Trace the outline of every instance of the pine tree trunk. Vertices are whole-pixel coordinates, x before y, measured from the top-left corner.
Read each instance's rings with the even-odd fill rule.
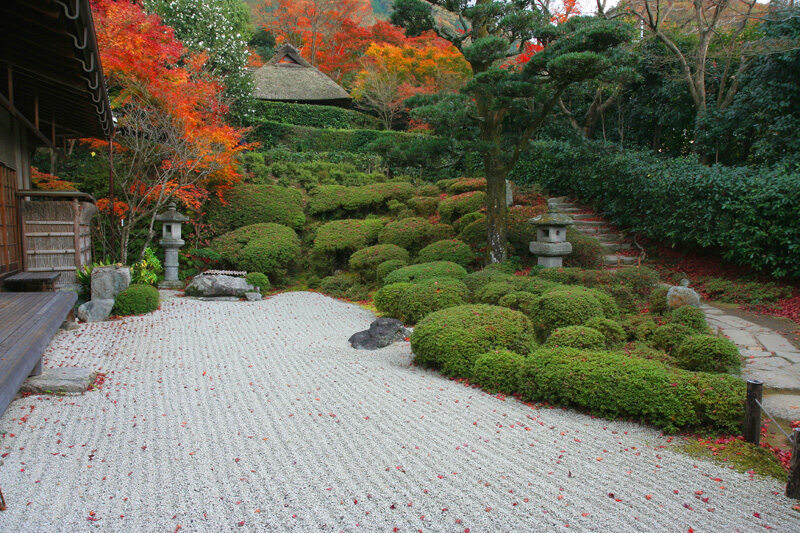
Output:
[[[508,255],[507,244],[507,230],[506,183],[505,174],[494,165],[485,163],[485,168],[487,183],[487,238],[490,263],[497,263],[505,261]]]

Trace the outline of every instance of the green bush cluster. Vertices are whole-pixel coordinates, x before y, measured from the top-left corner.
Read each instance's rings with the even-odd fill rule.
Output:
[[[698,373],[672,368],[656,361],[641,359],[611,352],[594,352],[567,348],[557,349],[547,347],[534,351],[524,361],[520,372],[519,391],[524,399],[530,401],[545,401],[589,409],[593,413],[603,416],[641,419],[671,432],[690,427],[711,427],[725,431],[740,431],[744,412],[745,384],[733,376]]]
[[[376,280],[380,283],[382,283],[387,275],[392,272],[408,265],[407,261],[400,260],[394,259],[396,260],[389,260],[379,264],[376,269]]]
[[[434,242],[420,250],[417,256],[416,261],[420,263],[436,261],[447,261],[459,264],[465,267],[474,261],[474,254],[471,248],[465,242],[455,239],[447,239]]]
[[[348,187],[337,185],[320,185],[313,189],[307,207],[309,214],[316,216],[341,212],[362,212],[367,213],[385,209],[391,200],[407,200],[414,194],[414,188],[411,184],[402,182],[383,182],[357,187]]]
[[[800,277],[800,264],[797,260],[797,237],[800,233],[800,192],[795,171],[786,168],[708,166],[698,163],[694,157],[660,158],[648,151],[631,151],[609,150],[608,146],[547,141],[536,141],[518,162],[510,178],[526,184],[532,175],[545,187],[554,192],[565,193],[602,206],[606,218],[613,224],[660,242],[684,246],[720,249],[725,260],[749,266],[777,277]]]
[[[670,310],[667,302],[667,294],[669,289],[668,287],[660,286],[652,290],[649,300],[649,312],[653,314],[664,315]]]
[[[468,213],[480,210],[481,208],[485,207],[487,196],[485,192],[479,191],[473,191],[460,194],[443,199],[439,205],[439,215],[444,222],[450,222]]]
[[[375,280],[377,276],[377,269],[379,265],[388,261],[398,261],[402,264],[407,264],[409,257],[408,252],[404,249],[392,244],[384,244],[371,246],[357,251],[350,256],[349,263],[350,268],[359,273],[365,280]]]
[[[590,293],[591,288],[584,291],[569,290],[565,287],[548,290],[538,299],[530,313],[534,327],[540,339],[546,339],[552,331],[558,328],[574,325],[582,325],[590,319],[596,317],[606,317],[601,303],[596,297],[598,291]]]
[[[366,286],[361,284],[357,275],[350,273],[340,273],[334,275],[325,277],[320,281],[319,290],[323,293],[336,298],[344,298],[352,300],[362,300],[366,299],[368,291]]]
[[[438,199],[440,195],[440,189],[436,185],[430,184],[426,184],[428,185],[423,185],[419,188],[418,193],[421,197],[434,197]]]
[[[377,130],[382,129],[382,122],[376,118],[356,111],[333,106],[317,105],[256,100],[254,104],[254,116],[262,120],[267,120],[285,124],[331,129],[350,129],[365,128]]]
[[[271,285],[268,277],[264,274],[260,272],[251,272],[246,275],[245,279],[247,283],[253,286],[258,289],[259,293],[263,296],[269,292],[271,288]]]
[[[735,281],[713,277],[697,279],[697,284],[709,299],[727,303],[737,303],[755,305],[769,304],[785,298],[790,298],[793,294],[792,286],[782,286],[772,282],[746,281],[739,280]]]
[[[626,333],[621,325],[616,321],[611,319],[594,317],[584,323],[584,326],[594,329],[602,333],[605,339],[605,346],[608,350],[617,348],[623,344],[627,338]]]
[[[549,336],[545,344],[546,347],[562,348],[566,347],[590,350],[598,350],[604,348],[606,343],[606,339],[602,333],[594,328],[583,326],[569,326],[555,329]]]
[[[404,282],[388,285],[379,289],[375,296],[374,301],[377,309],[384,314],[399,319],[408,325],[416,323],[432,312],[464,304],[469,291],[462,282],[452,278],[429,278],[410,283]]]
[[[512,282],[514,280],[497,280],[482,285],[475,290],[472,295],[472,300],[477,303],[482,303],[486,304],[497,305],[503,297],[518,290]]]
[[[417,217],[411,217],[388,223],[381,232],[378,239],[381,244],[394,244],[415,253],[425,246],[434,241],[435,226],[425,218]]]
[[[466,276],[466,270],[460,265],[445,261],[435,261],[437,262],[423,263],[402,267],[391,272],[384,277],[384,284],[386,285],[394,283],[418,281],[434,278],[450,278],[458,280],[463,280]]]
[[[320,254],[327,254],[343,252],[347,252],[348,256],[353,252],[374,244],[383,228],[384,222],[379,219],[343,219],[326,223],[317,230],[313,246],[314,252]]]
[[[300,241],[293,229],[279,224],[271,223],[261,223],[243,227],[216,238],[211,242],[210,247],[221,255],[223,260],[231,265],[236,269],[251,272],[259,272],[269,276],[273,281],[282,279],[289,269],[297,260],[301,251]]]
[[[476,357],[472,372],[472,381],[480,386],[489,393],[495,393],[500,392],[508,395],[515,393],[518,387],[518,372],[524,361],[524,357],[512,351],[501,349],[484,353]]]
[[[674,323],[684,325],[694,332],[701,333],[705,333],[710,330],[706,321],[704,312],[699,308],[691,306],[683,306],[675,309],[674,308],[671,314],[671,322]]]
[[[275,223],[298,230],[305,224],[306,219],[303,210],[301,191],[275,185],[258,185],[245,183],[237,185],[225,193],[225,205],[218,201],[213,202],[209,209],[209,222],[214,229],[222,234],[241,227],[259,223]]]
[[[242,160],[245,165],[246,170],[261,179],[265,179],[272,175],[268,168],[275,163],[289,163],[298,165],[321,164],[345,165],[357,172],[368,175],[384,167],[381,155],[370,153],[360,153],[328,151],[324,152],[292,152],[282,147],[272,149],[248,152],[242,155]],[[360,185],[364,183],[354,183],[351,185]]]
[[[158,309],[160,298],[158,290],[153,286],[145,284],[133,284],[117,295],[111,313],[114,315],[120,316],[139,315],[149,313]]]
[[[657,349],[662,350],[670,354],[693,332],[687,327],[681,324],[673,323],[669,323],[658,327],[652,332],[651,343]]]
[[[426,196],[414,196],[407,203],[410,208],[419,216],[429,216],[433,215],[437,212],[438,206],[440,201],[438,197]]]
[[[506,307],[511,309],[520,311],[529,316],[534,305],[539,296],[528,292],[517,291],[515,292],[511,292],[501,297],[498,303],[499,306]]]
[[[453,180],[443,180],[449,182],[446,187],[446,192],[450,194],[456,195],[468,192],[477,191],[486,191],[487,186],[487,182],[485,178],[473,178],[466,177]]]
[[[466,214],[457,219],[453,224],[454,229],[456,232],[460,232],[468,226],[474,222],[480,220],[485,220],[486,216],[483,212],[475,211]]]
[[[524,314],[507,308],[478,304],[480,305],[460,305],[431,313],[418,323],[410,339],[416,362],[422,366],[440,369],[447,376],[471,378],[475,361],[479,355],[494,349],[506,349],[520,353],[527,353],[534,344],[530,329],[530,321]]]
[[[462,229],[458,233],[458,238],[472,247],[477,250],[485,249],[487,246],[487,232],[488,228],[485,215],[465,225],[462,225]]]
[[[677,348],[675,358],[677,365],[683,369],[705,372],[735,372],[739,370],[741,365],[740,355],[738,349],[734,343],[727,339],[713,336],[700,334],[687,337]]]
[[[289,186],[293,187],[300,186],[308,190],[319,185],[336,185],[356,187],[387,181],[383,174],[375,173],[366,173],[361,171],[354,165],[347,163],[335,163],[320,161],[313,161],[302,163],[298,163],[283,161],[279,161],[260,169],[256,166],[253,171],[253,182],[270,183],[274,181],[283,186]]]
[[[567,230],[567,241],[572,244],[572,252],[563,258],[563,264],[567,267],[596,268],[601,265],[604,254],[604,249],[598,239],[588,236],[570,227]]]

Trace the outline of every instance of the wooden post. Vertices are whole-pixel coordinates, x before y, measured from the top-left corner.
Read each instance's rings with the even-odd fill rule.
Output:
[[[746,406],[744,428],[744,440],[759,446],[760,441],[761,415],[761,408],[759,404],[762,400],[762,394],[763,382],[756,380],[747,380]]]
[[[792,451],[789,475],[786,490],[786,496],[795,499],[800,499],[800,428],[794,428],[791,439],[792,443]]]

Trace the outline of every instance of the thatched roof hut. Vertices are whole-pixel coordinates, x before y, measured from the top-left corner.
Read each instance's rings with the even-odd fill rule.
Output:
[[[254,96],[259,99],[274,101],[327,105],[346,107],[350,105],[351,98],[347,92],[326,75],[314,67],[301,57],[297,49],[288,43],[279,48],[273,57],[263,66],[254,72],[254,79],[255,85]]]

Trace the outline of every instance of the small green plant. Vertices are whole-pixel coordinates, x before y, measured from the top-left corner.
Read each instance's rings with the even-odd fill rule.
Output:
[[[262,296],[266,295],[271,289],[271,285],[269,279],[265,274],[258,272],[251,272],[246,275],[246,281],[251,285],[257,288]]]
[[[654,314],[664,315],[670,310],[667,303],[667,295],[669,288],[661,286],[663,287],[657,287],[651,292],[649,300],[649,311]]]
[[[673,310],[671,314],[671,323],[681,324],[698,333],[707,333],[709,329],[706,321],[704,312],[699,308],[690,306],[683,306]]]
[[[686,338],[678,347],[676,353],[676,362],[679,367],[689,370],[720,373],[727,372],[735,372],[739,370],[741,364],[739,351],[735,344],[730,340],[710,335],[693,335]]]
[[[424,263],[402,267],[388,274],[384,279],[384,284],[418,281],[425,279],[438,278],[451,278],[461,280],[466,276],[466,270],[461,266],[452,262],[442,261],[435,261],[437,262]]]
[[[160,299],[158,290],[153,286],[146,284],[133,284],[117,295],[112,310],[112,314],[120,316],[137,315],[145,314],[154,311],[158,308]]]
[[[109,266],[114,264],[107,260],[84,265],[76,270],[75,274],[77,282],[80,284],[79,296],[86,298],[91,294],[91,274],[94,268],[104,266]]]
[[[131,265],[131,284],[142,284],[155,285],[158,280],[158,275],[164,271],[161,263],[154,252],[150,247],[146,247],[143,256],[141,260]]]

